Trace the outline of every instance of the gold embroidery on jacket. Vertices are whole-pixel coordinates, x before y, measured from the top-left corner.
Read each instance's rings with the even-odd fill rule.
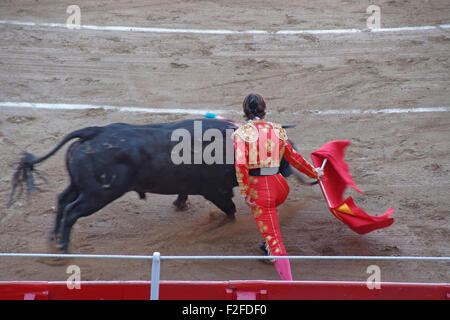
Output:
[[[247,123],[236,130],[234,134],[236,134],[240,137],[246,142],[250,143],[258,141],[259,133],[256,127],[251,123]]]

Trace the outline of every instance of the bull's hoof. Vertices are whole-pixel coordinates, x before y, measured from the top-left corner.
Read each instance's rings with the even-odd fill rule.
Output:
[[[236,218],[235,213],[231,213],[233,214],[227,214],[226,218],[227,222],[233,223],[236,222]]]
[[[51,243],[59,241],[60,237],[60,235],[53,232],[51,232],[48,238],[48,241]]]
[[[229,220],[233,222],[236,220],[236,215],[235,217],[236,210],[234,209],[230,212],[226,212],[226,215]]]
[[[56,246],[57,249],[62,253],[67,254],[68,252],[68,244],[61,243],[57,243]]]
[[[48,240],[47,243],[48,249],[50,253],[58,253],[60,252],[58,248],[56,246],[57,243],[59,242],[58,235],[50,234],[50,236],[46,239]]]
[[[180,202],[174,201],[173,204],[175,207],[176,211],[184,211],[188,209],[188,206],[186,202]]]
[[[226,216],[222,216],[221,222],[220,222],[218,226],[220,227],[229,224],[234,224],[237,220],[234,214],[234,213],[232,214],[227,214]]]

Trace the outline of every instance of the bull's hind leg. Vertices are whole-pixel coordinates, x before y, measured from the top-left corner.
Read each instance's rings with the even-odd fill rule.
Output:
[[[75,201],[78,196],[78,193],[74,185],[71,183],[63,192],[58,195],[57,204],[57,211],[56,215],[54,228],[50,235],[50,241],[56,240],[59,236],[61,232],[61,221],[63,217],[63,213],[67,205],[72,202]]]
[[[63,213],[62,226],[62,232],[60,241],[57,246],[61,251],[66,252],[68,251],[71,231],[74,224],[80,217],[89,216],[107,205],[124,194],[125,192],[118,193],[118,192],[113,193],[105,191],[93,194],[84,193],[80,193],[76,200],[67,205]]]

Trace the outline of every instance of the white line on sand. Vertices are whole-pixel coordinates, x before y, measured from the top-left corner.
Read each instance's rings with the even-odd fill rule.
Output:
[[[0,102],[0,107],[38,109],[63,110],[78,110],[101,109],[109,111],[130,112],[162,114],[187,114],[204,115],[211,111],[218,115],[234,113],[239,113],[241,112],[236,110],[216,109],[212,110],[204,109],[169,108],[154,108],[138,107],[134,106],[126,107],[103,105],[77,104],[49,103],[12,102]],[[377,114],[390,114],[413,113],[440,112],[450,112],[450,107],[444,106],[442,107],[418,108],[400,108],[378,109],[364,109],[320,110],[308,110],[293,112],[295,114],[302,114],[309,113],[313,115],[354,115]]]
[[[399,108],[377,109],[371,109],[363,110],[359,109],[327,110],[318,110],[310,111],[314,114],[321,115],[346,115],[369,114],[391,114],[410,113],[414,113],[437,112],[446,112],[450,111],[450,107],[444,107],[416,108]]]
[[[64,110],[78,110],[101,109],[109,111],[132,112],[148,113],[152,113],[159,114],[157,113],[186,114],[194,114],[203,115],[209,111],[205,109],[196,109],[174,108],[156,108],[134,107],[135,106],[127,107],[123,107],[104,105],[76,104],[52,103],[41,103],[19,102],[0,102],[0,107],[20,108],[41,109]],[[232,113],[237,112],[232,110],[214,110],[214,114]]]
[[[106,31],[144,32],[149,33],[176,33],[199,34],[228,35],[250,34],[259,35],[285,35],[308,34],[314,34],[318,35],[323,34],[349,34],[365,32],[377,32],[375,33],[385,32],[425,31],[443,29],[450,29],[450,24],[441,24],[443,25],[431,26],[419,26],[390,28],[368,29],[359,29],[355,28],[345,29],[330,29],[282,30],[275,31],[259,30],[238,30],[216,29],[195,29],[173,28],[142,27],[120,26],[106,26],[84,25],[80,25],[80,29]],[[66,24],[58,23],[34,22],[4,20],[0,20],[0,24],[39,27],[64,28],[68,28]]]

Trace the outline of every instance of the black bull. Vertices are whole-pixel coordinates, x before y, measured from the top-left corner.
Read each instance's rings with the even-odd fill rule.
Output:
[[[224,164],[174,164],[171,157],[172,150],[180,141],[171,141],[172,134],[176,129],[185,128],[195,140],[194,121],[201,121],[202,132],[212,128],[220,130],[223,134],[223,150],[227,150],[226,141],[235,126],[232,122],[213,119],[203,119],[199,120],[188,120],[164,124],[134,125],[118,123],[102,127],[89,127],[69,133],[52,151],[39,159],[28,153],[24,154],[13,177],[10,204],[14,201],[17,187],[25,184],[28,195],[34,188],[34,177],[37,173],[34,166],[50,157],[69,141],[78,138],[70,146],[66,154],[66,164],[70,177],[70,185],[58,196],[56,220],[51,239],[60,239],[57,245],[62,251],[67,251],[72,227],[79,217],[89,216],[129,191],[136,191],[141,198],[145,198],[145,193],[172,194],[180,195],[174,203],[179,208],[184,207],[188,195],[201,195],[213,203],[233,219],[236,209],[232,200],[234,187],[238,185],[236,178],[234,164],[226,161],[226,152],[223,152]],[[291,169],[284,158],[281,165],[281,173],[285,176],[290,175]],[[212,142],[202,141],[202,150]],[[191,149],[192,160],[196,151],[194,145]]]

